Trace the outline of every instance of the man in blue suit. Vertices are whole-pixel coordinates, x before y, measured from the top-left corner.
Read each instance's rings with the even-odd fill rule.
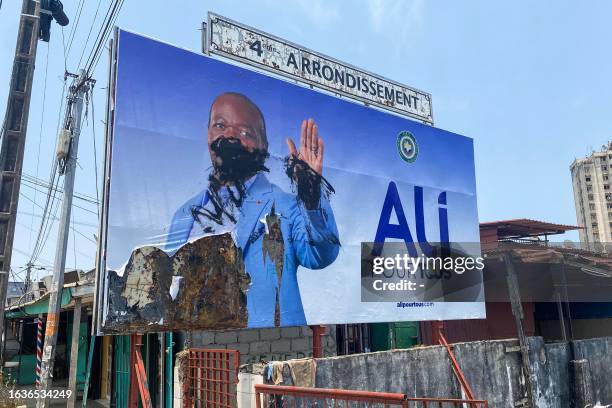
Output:
[[[166,253],[174,254],[185,243],[203,236],[231,232],[236,244],[242,251],[245,268],[252,281],[247,293],[248,327],[290,326],[306,324],[297,278],[298,265],[310,269],[321,269],[331,264],[337,257],[340,245],[337,228],[327,195],[334,190],[322,176],[324,145],[315,122],[311,119],[302,121],[299,149],[291,139],[287,139],[289,154],[287,161],[287,172],[298,194],[289,194],[267,180],[265,162],[268,156],[268,144],[264,117],[257,105],[244,95],[230,92],[218,96],[211,106],[208,127],[208,145],[213,169],[209,178],[209,188],[189,200],[177,210],[173,218],[165,248]]]

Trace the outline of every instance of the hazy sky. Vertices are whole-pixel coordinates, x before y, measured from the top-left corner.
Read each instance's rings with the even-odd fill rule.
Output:
[[[481,221],[528,218],[575,225],[576,221],[569,169],[570,162],[607,142],[612,128],[612,55],[610,51],[612,3],[598,0],[582,4],[570,1],[529,2],[372,0],[368,1],[276,0],[252,1],[189,1],[173,2],[154,0],[143,2],[126,0],[116,25],[192,50],[201,49],[201,24],[210,10],[432,94],[436,126],[474,138],[479,215]],[[77,27],[75,14],[79,0],[63,0],[64,8],[72,22],[63,32],[67,49],[72,29],[76,29],[70,51],[65,61],[61,27],[53,23],[50,43],[39,43],[23,172],[47,180],[54,153],[65,66],[76,72],[92,23],[94,27],[82,60],[86,59],[110,0],[86,0]],[[23,186],[12,265],[18,273],[28,260],[36,238],[45,194]],[[70,236],[67,267],[94,267],[95,206],[76,199],[74,214],[74,236]],[[0,15],[0,108],[4,113],[13,58],[21,0],[3,1]],[[81,136],[76,191],[96,197],[91,108]],[[103,127],[108,56],[104,52],[94,76],[98,81],[95,88],[96,137],[99,167],[102,163]],[[53,262],[57,229],[53,228],[37,263],[48,266]],[[577,239],[577,234],[569,234],[568,238]]]

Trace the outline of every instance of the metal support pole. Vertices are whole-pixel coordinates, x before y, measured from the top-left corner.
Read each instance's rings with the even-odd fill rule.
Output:
[[[566,328],[565,323],[564,314],[561,302],[560,294],[558,291],[556,294],[556,299],[557,309],[559,320],[562,338],[565,343],[567,340]]]
[[[75,304],[73,316],[72,335],[70,355],[69,378],[69,387],[68,389],[72,391],[67,405],[69,408],[73,408],[76,406],[77,376],[77,367],[79,348],[80,322],[81,318],[81,298],[75,298]]]
[[[529,407],[536,407],[534,392],[535,376],[531,367],[529,355],[529,349],[527,339],[524,332],[523,323],[523,312],[520,295],[520,291],[514,266],[510,253],[503,256],[506,267],[507,281],[508,290],[511,304],[512,312],[514,316],[521,352],[523,373],[524,373],[526,389],[526,395]]]
[[[441,336],[440,336],[444,331],[444,321],[432,321],[431,324],[431,340],[432,344],[440,344],[441,340]]]
[[[69,108],[65,128],[71,130],[71,137],[69,150],[65,163],[64,190],[61,213],[54,266],[53,282],[49,291],[49,307],[48,311],[42,362],[42,374],[41,389],[50,390],[52,383],[52,376],[55,359],[55,355],[63,286],[66,255],[69,233],[76,164],[83,106],[84,95],[88,92],[90,80],[85,76],[85,72],[81,71],[79,77],[75,79],[70,89],[68,104]],[[47,408],[51,400],[47,397],[38,399],[37,408]],[[45,395],[49,393],[40,393]]]
[[[322,358],[323,356],[322,338],[326,333],[326,327],[321,325],[313,325],[311,327],[313,334],[313,347],[312,345],[313,353],[313,358]]]
[[[560,265],[561,269],[561,272],[563,292],[563,302],[562,306],[565,306],[565,311],[567,318],[567,334],[569,339],[572,340],[574,339],[573,332],[572,319],[568,289],[567,279],[566,272],[566,263],[564,258]]]
[[[158,333],[159,350],[158,361],[158,368],[159,366],[158,375],[158,400],[161,407],[164,403],[165,368],[164,364],[165,362],[165,333]]]
[[[86,374],[82,400],[82,408],[86,408],[89,389],[90,380],[92,365],[94,351],[95,345],[96,337],[93,333],[90,337],[90,341],[89,345],[88,354]],[[105,370],[102,370],[102,376],[106,375]]]

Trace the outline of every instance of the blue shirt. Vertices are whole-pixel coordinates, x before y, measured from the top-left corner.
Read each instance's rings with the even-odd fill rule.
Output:
[[[275,323],[276,293],[279,288],[280,326],[306,325],[306,321],[297,280],[297,270],[299,266],[311,269],[321,269],[331,264],[337,257],[340,245],[336,223],[328,200],[322,195],[319,209],[307,210],[295,195],[287,193],[268,181],[264,174],[259,173],[252,180],[238,213],[236,224],[231,226],[236,245],[242,249],[246,271],[251,276],[251,285],[247,291],[248,327],[273,327]],[[188,241],[194,225],[193,206],[205,206],[209,204],[208,192],[204,191],[191,199],[178,209],[173,218],[164,250],[172,255]],[[274,205],[274,214],[279,217],[283,243],[283,262],[280,283],[276,269],[276,263],[267,253],[264,257],[263,245],[266,232],[266,215],[270,214]]]

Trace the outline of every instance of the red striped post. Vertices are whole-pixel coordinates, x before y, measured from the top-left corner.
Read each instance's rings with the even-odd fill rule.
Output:
[[[37,346],[36,355],[37,359],[36,372],[36,385],[37,389],[40,386],[41,378],[42,349],[43,347],[43,314],[38,314],[37,325]]]

